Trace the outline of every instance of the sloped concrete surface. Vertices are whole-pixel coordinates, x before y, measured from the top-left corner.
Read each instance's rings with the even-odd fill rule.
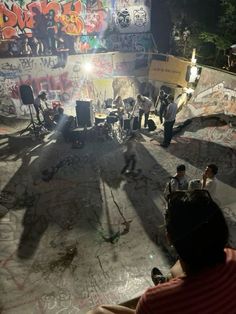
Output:
[[[163,230],[163,214],[164,208],[163,189],[170,175],[174,174],[177,163],[186,163],[188,178],[201,178],[203,170],[208,163],[216,163],[219,167],[218,177],[220,184],[217,197],[225,213],[231,232],[230,244],[235,247],[236,242],[235,231],[236,218],[235,127],[210,120],[193,119],[192,123],[185,127],[174,136],[172,144],[165,150],[159,144],[164,136],[161,126],[154,132],[142,131],[137,143],[138,167],[143,171],[136,177],[121,177],[120,172],[123,165],[123,145],[111,140],[103,142],[88,142],[83,149],[72,149],[71,145],[55,139],[51,133],[40,142],[13,136],[11,141],[3,124],[0,139],[1,147],[0,168],[1,172],[0,227],[0,269],[1,275],[0,284],[2,313],[84,313],[90,308],[100,303],[120,303],[139,294],[151,285],[150,274],[152,267],[157,266],[166,274],[173,261],[168,253],[161,245],[159,230]],[[58,170],[48,182],[44,181],[42,173],[57,166]]]

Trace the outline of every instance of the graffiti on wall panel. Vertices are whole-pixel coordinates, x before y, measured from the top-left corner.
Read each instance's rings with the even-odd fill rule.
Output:
[[[67,112],[74,114],[74,108],[76,100],[86,98],[104,101],[106,97],[112,97],[113,93],[112,87],[112,83],[114,76],[124,77],[128,78],[132,76],[138,77],[143,75],[145,69],[141,67],[137,67],[136,63],[147,56],[133,53],[112,53],[108,54],[90,54],[74,56],[69,56],[67,65],[62,69],[54,68],[58,58],[54,56],[32,58],[32,57],[4,59],[0,59],[0,114],[15,114],[24,116],[29,114],[21,105],[18,89],[20,85],[25,84],[31,85],[35,96],[43,89],[47,92],[49,101],[57,100],[61,102]],[[88,73],[84,67],[85,62],[91,63],[92,71]],[[105,83],[107,79],[110,83]],[[97,83],[101,80],[102,84]]]
[[[129,33],[140,34],[150,31],[150,7],[147,6],[145,0],[135,1],[130,0],[127,8],[121,7],[121,3],[117,0],[113,1],[108,0],[86,1],[81,0],[57,1],[42,0],[40,1],[26,1],[22,2],[9,0],[0,2],[0,53],[1,57],[40,56],[56,55],[63,51],[67,50],[69,54],[81,53],[97,49],[104,51],[112,51],[113,47],[110,43],[112,41],[108,37],[115,33],[119,36],[122,33]],[[122,51],[132,51],[127,44]],[[132,44],[131,46],[134,51],[136,45]],[[123,48],[120,44],[118,48]]]
[[[152,37],[150,33],[145,33],[143,34],[114,34],[107,38],[106,45],[107,43],[107,48],[109,51],[138,52],[144,52],[153,51],[154,47],[153,46],[153,42]]]
[[[35,77],[31,75],[28,75],[28,77],[24,79],[20,78],[20,85],[26,84],[27,85],[31,85],[36,95],[42,90],[50,91],[51,90],[59,90],[63,93],[65,92],[69,92],[71,87],[72,87],[72,83],[69,77],[69,73],[68,72],[64,72],[58,76],[54,76],[48,74],[42,77]]]
[[[128,6],[116,11],[114,15],[114,21],[116,26],[119,30],[122,33],[126,32],[131,33],[146,32],[150,30],[150,20],[149,13],[147,7],[133,6]]]
[[[195,117],[212,115],[221,114],[232,116],[236,116],[236,79],[235,75],[206,68],[203,67],[199,81],[197,86],[192,97],[187,105],[181,113],[178,119],[182,120]]]

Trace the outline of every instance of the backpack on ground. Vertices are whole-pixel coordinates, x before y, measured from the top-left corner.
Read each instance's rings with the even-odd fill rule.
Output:
[[[156,128],[155,122],[151,119],[149,119],[147,125],[148,123],[148,127],[149,131],[154,131]]]

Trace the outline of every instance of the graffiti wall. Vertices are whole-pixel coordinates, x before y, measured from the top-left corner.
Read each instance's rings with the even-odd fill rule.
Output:
[[[185,120],[189,118],[212,115],[221,114],[232,116],[236,116],[236,75],[227,72],[214,70],[214,69],[203,67],[201,74],[200,79],[192,97],[187,105],[181,112],[179,116],[179,120]]]
[[[26,108],[21,103],[18,91],[20,85],[25,84],[30,84],[36,97],[40,91],[45,90],[48,95],[49,102],[56,101],[60,101],[65,108],[66,112],[74,114],[74,109],[76,100],[91,99],[95,101],[99,100],[102,102],[109,98],[114,98],[118,93],[122,93],[122,97],[134,97],[139,89],[140,82],[138,78],[147,77],[147,73],[148,55],[144,54],[124,53],[103,53],[99,54],[90,54],[74,56],[69,56],[67,63],[63,67],[59,64],[56,56],[27,57],[4,59],[0,59],[0,114],[21,116],[28,115]]]
[[[164,82],[170,84],[178,85],[182,87],[186,87],[188,86],[188,82],[186,81],[186,77],[187,69],[190,64],[190,62],[186,61],[170,55],[169,56],[160,54],[153,55],[153,56],[151,64],[149,71],[149,79],[152,80]]]
[[[96,50],[98,52],[122,50],[120,51],[149,51],[153,49],[153,44],[152,37],[150,33],[150,20],[151,0],[73,0],[65,1],[43,0],[39,1],[27,0],[9,0],[0,2],[0,53],[2,57],[35,56],[46,56],[58,54],[62,51],[70,54],[74,54],[88,52]]]

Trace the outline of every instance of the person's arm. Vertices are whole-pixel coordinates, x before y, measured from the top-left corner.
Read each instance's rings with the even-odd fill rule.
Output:
[[[131,117],[133,117],[136,109],[139,104],[138,105],[138,101],[136,101],[134,105],[133,109],[131,113]]]
[[[135,314],[135,310],[131,309],[130,308],[118,305],[102,305],[86,313],[87,314]]]
[[[135,314],[151,314],[150,310],[149,309],[146,301],[146,297],[145,292],[141,297],[137,305],[135,312]]]
[[[172,108],[172,104],[170,103],[167,107],[165,112],[164,115],[165,120],[168,120],[171,115],[173,109]]]
[[[178,259],[175,264],[174,264],[170,270],[170,271],[172,278],[180,277],[181,276],[185,276],[185,274],[182,267],[180,260]]]
[[[205,189],[206,185],[207,176],[206,172],[204,172],[202,178],[202,189]]]
[[[170,182],[171,188],[171,192],[173,192],[177,190],[178,190],[179,186],[178,185],[178,180],[173,178],[172,178]]]

